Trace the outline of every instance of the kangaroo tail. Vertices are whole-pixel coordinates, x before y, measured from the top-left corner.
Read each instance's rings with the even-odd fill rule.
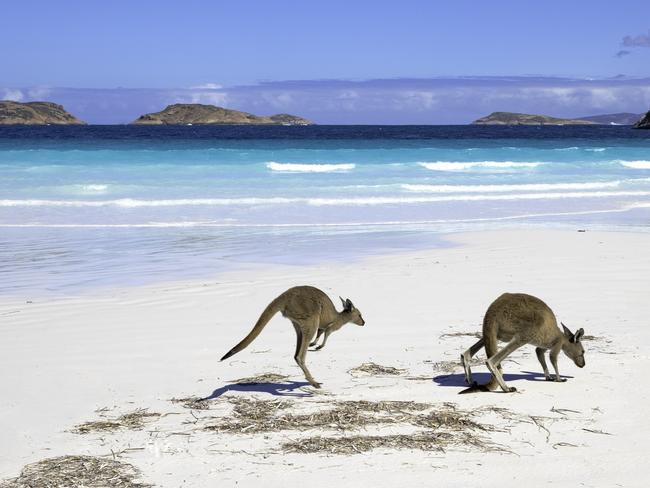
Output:
[[[459,392],[459,394],[465,394],[481,392],[486,392],[493,391],[488,388],[488,386],[490,383],[483,385],[474,382],[471,386]]]
[[[279,296],[269,304],[262,313],[250,333],[240,342],[221,358],[222,361],[232,356],[245,348],[260,334],[262,330],[274,315],[281,309]]]
[[[498,331],[498,323],[494,320],[490,320],[487,316],[484,320],[483,329],[483,338],[485,342],[485,347],[486,355],[488,359],[495,355],[498,351],[498,343],[497,339]],[[477,385],[477,389],[471,391],[494,391],[499,387],[498,382],[494,375],[492,375],[490,381],[483,385]],[[471,387],[461,393],[465,392],[470,393],[470,390],[474,387]]]

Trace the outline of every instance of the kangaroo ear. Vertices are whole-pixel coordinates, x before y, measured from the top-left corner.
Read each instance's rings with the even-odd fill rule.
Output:
[[[350,299],[346,299],[344,307],[346,311],[350,311],[354,309],[354,306]]]
[[[584,334],[584,330],[585,329],[581,328],[577,330],[574,336],[574,342],[579,342],[583,336]]]
[[[561,324],[563,328],[564,335],[571,340],[574,336],[574,335],[561,321]]]

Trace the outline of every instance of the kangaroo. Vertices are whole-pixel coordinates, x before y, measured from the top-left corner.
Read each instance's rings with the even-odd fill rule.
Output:
[[[278,312],[291,321],[296,332],[297,342],[294,358],[296,362],[300,367],[309,383],[317,389],[322,385],[314,380],[305,363],[305,357],[309,345],[316,345],[320,336],[324,334],[323,343],[314,350],[319,350],[323,348],[330,334],[339,329],[347,323],[353,323],[360,326],[366,325],[361,313],[349,299],[344,300],[340,298],[344,309],[339,313],[330,299],[323,291],[311,286],[298,286],[289,289],[273,300],[264,310],[250,333],[240,342],[221,358],[221,362],[247,347],[260,333],[273,316]]]
[[[563,382],[567,380],[560,376],[557,363],[558,356],[560,351],[573,360],[576,365],[581,368],[585,367],[584,349],[580,341],[585,331],[581,328],[573,333],[562,323],[563,331],[559,329],[555,315],[543,301],[531,295],[504,293],[493,302],[487,310],[483,321],[482,338],[461,355],[461,363],[464,367],[466,383],[473,385],[459,393],[468,393],[478,391],[494,391],[499,385],[504,392],[515,392],[516,388],[507,386],[502,375],[501,361],[521,346],[528,344],[536,346],[537,357],[543,369],[546,380],[551,381]],[[472,384],[470,359],[485,345],[487,359],[486,365],[492,374],[491,380],[485,385]],[[551,378],[544,355],[550,349],[550,360],[555,372],[555,379]],[[500,350],[497,349],[497,340],[508,342],[506,346]]]

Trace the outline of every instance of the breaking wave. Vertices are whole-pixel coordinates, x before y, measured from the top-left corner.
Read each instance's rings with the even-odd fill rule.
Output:
[[[323,164],[315,163],[311,164],[303,163],[288,163],[268,162],[266,165],[269,170],[280,172],[293,172],[308,173],[313,172],[317,173],[332,172],[341,172],[353,170],[355,168],[355,164],[351,163],[329,164]]]
[[[419,165],[429,170],[440,171],[462,171],[478,168],[511,169],[514,168],[535,168],[545,163],[539,162],[523,162],[501,161],[460,162],[440,161],[435,162],[418,162]]]
[[[616,162],[623,166],[630,168],[637,169],[650,169],[650,161],[648,160],[639,160],[631,161],[617,160]]]
[[[410,192],[425,193],[494,193],[518,191],[542,191],[565,190],[593,190],[609,188],[615,188],[621,185],[621,181],[600,182],[570,183],[526,184],[488,185],[431,185],[409,184],[402,184],[401,188]]]

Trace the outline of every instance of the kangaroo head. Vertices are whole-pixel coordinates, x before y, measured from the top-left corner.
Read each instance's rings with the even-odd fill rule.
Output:
[[[577,366],[581,368],[585,366],[584,349],[581,343],[581,339],[584,335],[584,331],[581,327],[574,334],[561,322],[565,339],[562,348],[563,352],[570,358],[572,359]]]
[[[342,314],[348,315],[348,321],[360,326],[365,325],[365,321],[362,317],[361,313],[353,304],[350,299],[345,299],[345,300],[341,297],[339,297],[341,301],[343,306],[343,310]]]

